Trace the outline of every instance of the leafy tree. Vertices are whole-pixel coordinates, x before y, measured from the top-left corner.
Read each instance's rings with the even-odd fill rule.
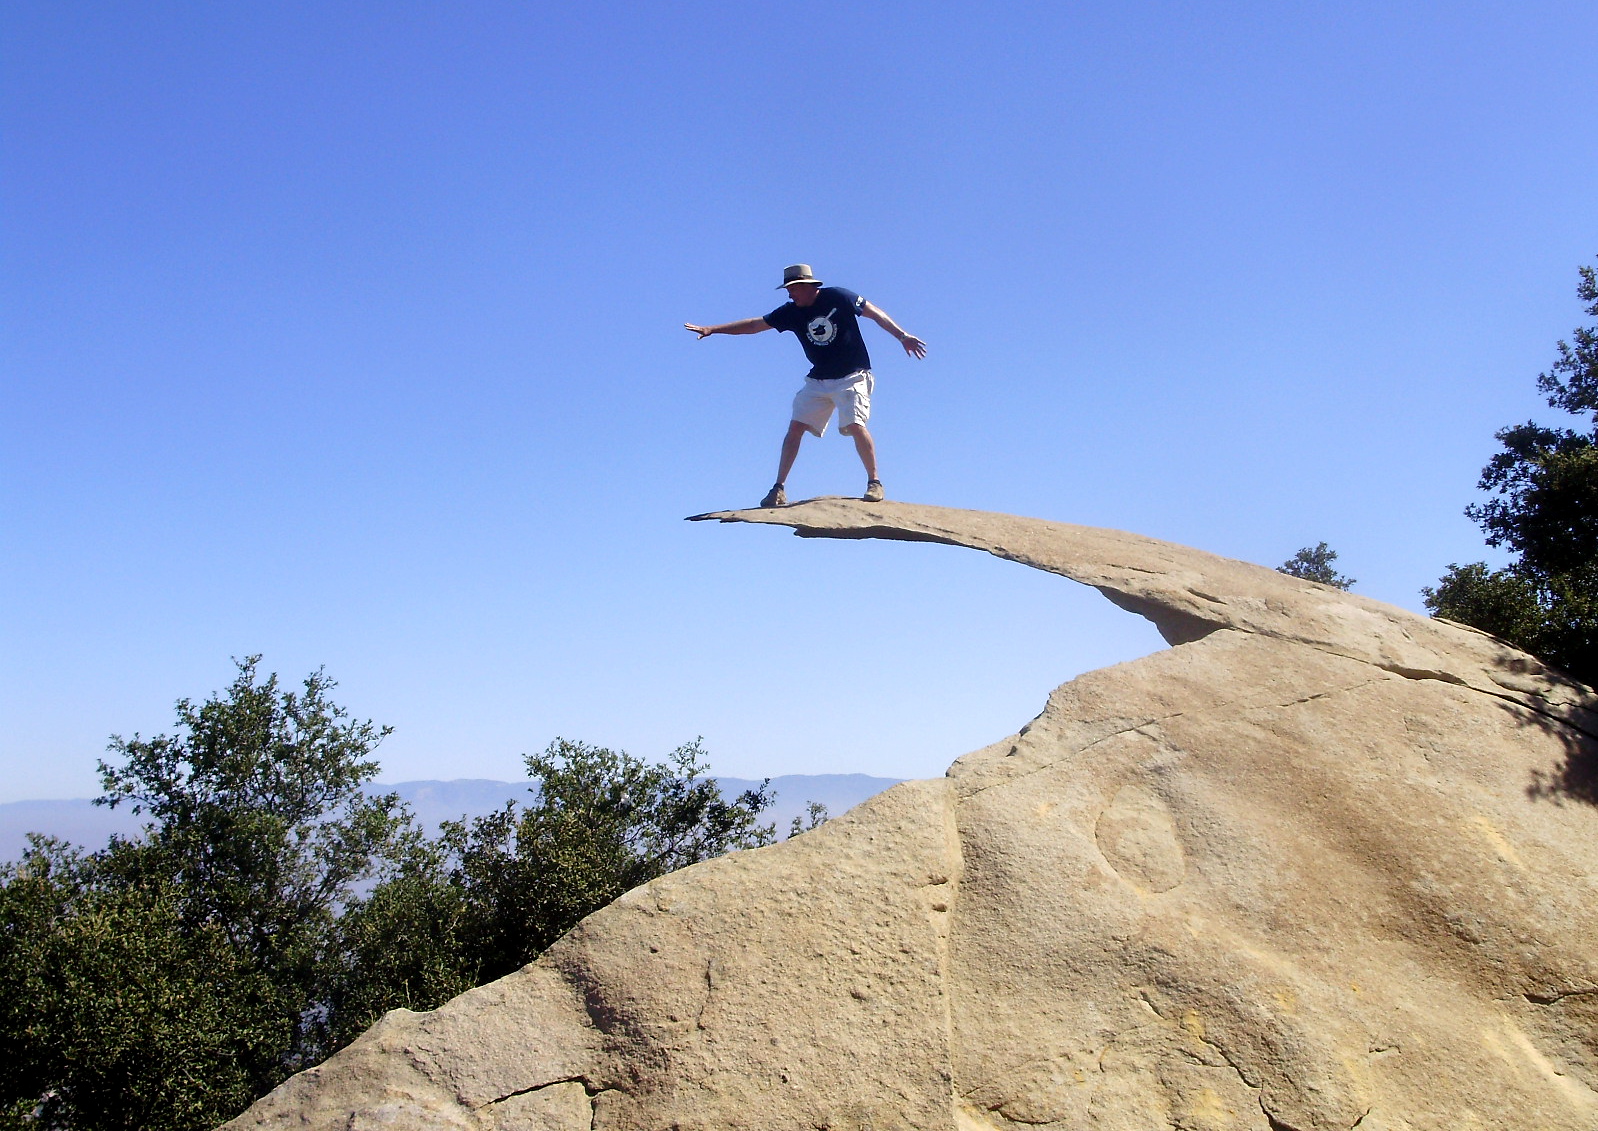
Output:
[[[293,1028],[277,1008],[277,989],[233,947],[219,927],[185,923],[180,893],[162,877],[147,875],[131,882],[115,857],[131,850],[126,844],[89,857],[60,843],[35,838],[22,861],[0,870],[0,1123],[9,1127],[153,1129],[210,1128],[235,1114],[256,1097],[261,1087],[251,1065],[273,1062],[290,1043]]]
[[[728,801],[706,772],[699,740],[677,748],[664,763],[652,764],[622,752],[557,738],[544,753],[525,758],[533,784],[531,801],[471,821],[445,823],[438,854],[414,859],[345,918],[353,957],[333,1006],[358,1032],[386,1007],[431,1008],[460,988],[500,977],[525,965],[581,920],[630,889],[672,871],[734,850],[772,843],[776,829],[756,822],[775,797],[765,783]],[[398,939],[408,940],[410,951],[387,969],[371,961]]]
[[[151,819],[142,836],[87,855],[42,841],[3,875],[4,960],[0,962],[0,1013],[9,1019],[0,1111],[38,1112],[43,1125],[78,1128],[194,1128],[212,1126],[329,1050],[325,987],[339,911],[397,845],[406,818],[395,796],[369,797],[361,788],[378,770],[369,754],[387,731],[352,721],[327,698],[333,681],[315,672],[298,693],[279,688],[276,675],[257,679],[258,657],[249,657],[226,692],[201,704],[178,702],[176,735],[111,740],[121,765],[100,764],[105,805],[128,804]]]
[[[112,738],[119,764],[101,763],[105,805],[129,804],[150,819],[142,835],[89,853],[37,837],[19,863],[0,866],[0,1126],[65,1131],[189,1131],[222,1123],[293,1072],[318,1062],[395,1005],[429,1010],[468,987],[524,965],[583,917],[639,883],[729,850],[771,842],[775,830],[755,820],[773,799],[766,784],[727,801],[705,771],[697,740],[656,766],[611,750],[560,740],[526,762],[536,781],[532,801],[426,837],[393,795],[372,797],[364,789],[379,768],[369,755],[388,730],[353,721],[327,698],[333,682],[318,670],[295,692],[257,674],[258,657],[249,657],[225,692],[197,705],[182,699],[174,736]]]
[[[336,963],[327,971],[325,1001],[331,1047],[343,1047],[390,1009],[431,1010],[482,981],[477,963],[463,951],[464,920],[472,894],[452,871],[450,852],[442,841],[423,837],[410,833],[399,863],[365,898],[353,904],[338,921],[340,944]]]
[[[1547,611],[1541,607],[1536,586],[1513,570],[1491,570],[1484,562],[1465,565],[1451,564],[1437,588],[1425,587],[1422,593],[1428,607],[1436,615],[1481,629],[1530,651],[1537,652]]]
[[[1489,546],[1508,548],[1516,557],[1505,569],[1493,571],[1483,563],[1451,566],[1436,588],[1422,590],[1427,606],[1434,614],[1477,626],[1545,659],[1590,684],[1598,683],[1598,326],[1575,329],[1572,344],[1559,341],[1557,362],[1536,381],[1551,406],[1576,416],[1589,415],[1593,426],[1584,430],[1545,427],[1530,421],[1495,433],[1503,448],[1485,466],[1478,486],[1494,496],[1465,510],[1483,529]],[[1598,271],[1585,265],[1579,269],[1578,295],[1590,316],[1598,317]]]
[[[651,764],[626,753],[557,738],[543,754],[527,756],[526,766],[535,783],[532,800],[518,812],[514,804],[466,825],[446,825],[443,838],[458,861],[452,877],[469,895],[462,933],[464,948],[484,981],[500,976],[529,962],[583,918],[639,884],[729,851],[771,843],[775,829],[757,824],[757,816],[773,801],[765,784],[728,802],[706,772],[699,740],[677,747],[663,764]]]
[[[183,891],[186,919],[220,924],[231,940],[271,970],[293,970],[356,882],[366,878],[404,823],[397,795],[370,797],[362,788],[380,769],[369,754],[391,730],[352,720],[327,697],[334,684],[321,670],[305,679],[302,694],[280,689],[276,673],[257,681],[258,655],[238,663],[238,675],[225,694],[197,706],[185,698],[176,705],[180,734],[149,739],[112,737],[110,749],[125,760],[121,767],[99,762],[104,794],[95,803],[112,807],[124,804],[149,817],[148,842]]]
[[[1338,557],[1337,551],[1330,549],[1325,541],[1321,541],[1316,546],[1301,548],[1294,556],[1277,568],[1279,572],[1347,591],[1357,580],[1339,574],[1332,565]]]
[[[829,813],[826,805],[812,800],[806,803],[806,816],[796,815],[792,817],[787,837],[791,838],[813,830],[819,827],[829,819]]]

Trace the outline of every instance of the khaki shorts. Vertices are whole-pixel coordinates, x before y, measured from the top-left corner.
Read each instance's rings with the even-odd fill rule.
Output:
[[[803,424],[809,432],[818,437],[823,436],[835,407],[841,428],[854,424],[864,425],[869,418],[873,376],[870,370],[861,369],[839,378],[822,380],[808,378],[793,399],[792,419]]]

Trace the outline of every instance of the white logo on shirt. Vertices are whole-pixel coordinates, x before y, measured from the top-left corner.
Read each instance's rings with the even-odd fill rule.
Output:
[[[834,339],[837,333],[837,326],[832,320],[837,311],[834,307],[828,314],[814,318],[807,324],[806,333],[810,341],[817,345],[827,345]]]

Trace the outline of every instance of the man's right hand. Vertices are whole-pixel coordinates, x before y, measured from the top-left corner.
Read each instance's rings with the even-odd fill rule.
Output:
[[[708,327],[685,323],[684,328],[697,334],[699,339],[702,340],[713,333],[713,327]]]

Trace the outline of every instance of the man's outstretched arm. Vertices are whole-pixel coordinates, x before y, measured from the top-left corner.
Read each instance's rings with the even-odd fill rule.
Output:
[[[862,306],[861,314],[875,322],[899,341],[908,355],[918,359],[926,357],[926,345],[921,339],[904,331],[883,311],[867,300]]]
[[[755,317],[718,325],[706,326],[684,323],[685,329],[696,333],[701,340],[713,334],[743,335],[761,332],[772,328],[763,317]]]

